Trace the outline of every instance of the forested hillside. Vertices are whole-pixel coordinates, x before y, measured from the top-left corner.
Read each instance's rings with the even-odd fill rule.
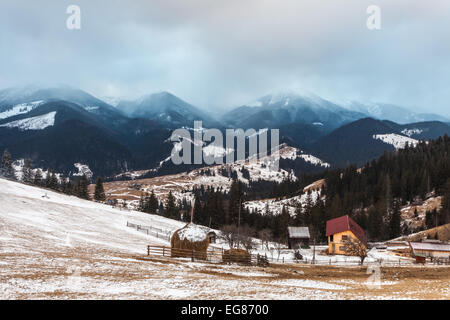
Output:
[[[436,140],[418,144],[416,148],[408,146],[402,150],[385,152],[380,158],[369,163],[360,168],[350,166],[344,169],[336,169],[320,174],[302,175],[298,181],[285,181],[281,183],[256,181],[246,185],[238,181],[234,181],[229,191],[200,188],[195,190],[196,198],[194,213],[194,222],[217,228],[236,226],[240,215],[241,232],[246,232],[255,235],[262,233],[280,241],[285,241],[287,225],[309,225],[318,241],[325,241],[325,225],[327,220],[343,215],[349,214],[366,230],[370,241],[390,239],[419,230],[408,230],[401,227],[400,209],[403,205],[423,200],[431,196],[443,195],[442,209],[427,213],[427,227],[444,224],[450,222],[450,139],[447,135]],[[251,211],[242,206],[243,201],[267,198],[288,198],[299,194],[303,187],[323,177],[326,182],[321,192],[321,199],[315,203],[309,200],[299,206],[292,216],[284,207],[280,214],[276,215],[267,208],[264,212]],[[178,208],[189,211],[189,206],[180,204]],[[159,212],[172,212],[173,208]],[[172,200],[170,206],[178,206]]]

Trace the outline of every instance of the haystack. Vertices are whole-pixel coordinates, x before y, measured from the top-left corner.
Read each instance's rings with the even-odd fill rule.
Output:
[[[236,249],[232,248],[224,251],[223,256],[223,262],[228,263],[240,263],[250,265],[251,263],[251,257],[250,253],[246,250],[242,249]]]
[[[207,258],[207,251],[209,244],[208,232],[211,231],[207,228],[190,223],[185,226],[174,233],[171,238],[171,257],[192,257],[193,254],[195,259],[206,260]]]

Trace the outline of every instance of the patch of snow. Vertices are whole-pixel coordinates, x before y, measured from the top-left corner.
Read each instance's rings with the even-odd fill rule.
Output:
[[[401,133],[409,137],[410,137],[415,134],[419,134],[423,132],[423,130],[416,128],[412,129],[405,129],[401,131]]]
[[[93,174],[93,173],[90,169],[88,165],[83,164],[79,163],[75,163],[74,165],[78,170],[78,172],[73,174],[73,176],[80,176],[87,175],[85,176],[89,179],[92,178]]]
[[[418,140],[397,134],[392,133],[390,134],[381,134],[373,135],[374,140],[375,139],[380,140],[385,143],[393,145],[395,149],[404,149],[407,143],[411,146],[416,146],[419,142]]]
[[[327,283],[327,282],[318,281],[306,279],[288,279],[290,280],[285,280],[275,281],[271,282],[272,284],[282,286],[296,286],[306,288],[311,288],[329,290],[344,290],[348,289],[345,286]]]
[[[40,100],[42,101],[36,101],[28,103],[19,104],[14,106],[10,109],[2,112],[0,112],[0,119],[5,119],[14,116],[27,113],[31,111],[40,105],[44,103],[44,101]]]
[[[0,126],[1,127],[13,128],[17,128],[21,131],[32,130],[42,130],[46,128],[54,125],[55,119],[56,111],[54,111],[40,116],[32,117],[14,121],[1,125]]]
[[[189,225],[182,229],[178,231],[178,234],[180,238],[180,240],[188,240],[192,242],[197,242],[202,241],[206,239],[207,234],[210,230],[205,227],[201,226],[190,223]]]
[[[326,168],[330,167],[330,164],[314,156],[307,154],[303,154],[299,156],[301,158],[307,162],[308,162],[314,165],[319,165]]]
[[[84,108],[86,111],[91,112],[99,109],[99,107],[97,106],[88,106]]]

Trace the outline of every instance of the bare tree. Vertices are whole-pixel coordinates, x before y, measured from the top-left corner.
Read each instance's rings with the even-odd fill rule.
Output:
[[[238,235],[236,226],[232,224],[228,225],[226,225],[222,226],[220,230],[224,238],[228,244],[230,248],[233,248],[234,245],[237,241],[237,237]]]
[[[344,242],[345,250],[346,255],[357,256],[360,258],[360,264],[362,265],[364,261],[367,256],[367,252],[366,247],[360,240],[356,239],[349,239]]]
[[[258,236],[262,243],[263,248],[265,245],[266,250],[270,251],[269,246],[269,241],[271,241],[273,237],[272,231],[271,230],[266,228],[266,229],[261,230],[258,232]]]
[[[285,245],[280,241],[282,240],[279,240],[275,242],[275,249],[277,253],[277,261],[279,260],[281,253],[281,252],[285,247]]]
[[[254,236],[256,235],[256,230],[253,228],[245,224],[240,227],[239,242],[239,244],[242,244],[247,251],[250,251],[256,248],[256,244],[254,240]]]

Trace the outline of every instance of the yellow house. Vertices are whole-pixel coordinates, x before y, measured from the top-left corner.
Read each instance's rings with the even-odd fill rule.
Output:
[[[366,246],[366,236],[364,230],[354,221],[347,215],[327,221],[326,230],[326,235],[328,238],[328,242],[329,246],[328,250],[329,254],[338,254],[345,255],[346,253],[345,242],[349,240],[354,240],[358,239],[360,242]]]

